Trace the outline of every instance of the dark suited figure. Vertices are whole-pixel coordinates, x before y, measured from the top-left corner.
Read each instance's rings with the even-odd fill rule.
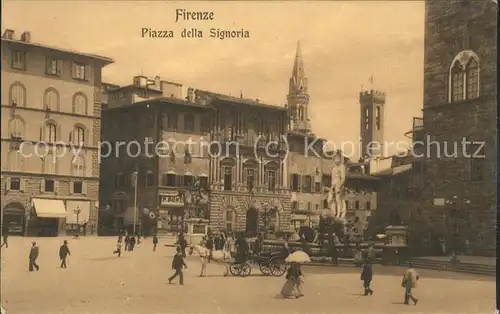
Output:
[[[213,237],[209,237],[206,244],[206,247],[209,251],[208,260],[208,262],[209,264],[212,258],[212,254],[214,247],[214,241]]]
[[[36,264],[36,261],[39,255],[39,248],[36,244],[36,242],[33,242],[30,250],[29,259],[29,271],[34,271],[35,268],[37,272],[39,269],[39,265]]]
[[[3,230],[3,240],[1,246],[2,248],[5,244],[6,248],[8,248],[8,232],[7,228],[4,227]]]
[[[70,255],[70,251],[67,244],[68,244],[67,240],[64,240],[64,244],[60,247],[59,254],[59,258],[60,256],[61,263],[60,267],[63,268],[67,268],[66,261],[67,256]]]
[[[184,237],[184,234],[182,233],[179,235],[178,244],[181,250],[182,256],[183,257],[185,258],[186,257],[186,253],[185,250],[187,246],[187,242]]]
[[[364,294],[365,296],[374,294],[373,293],[373,291],[370,286],[372,279],[373,273],[372,269],[372,265],[370,261],[366,260],[363,266],[362,272],[361,275],[361,280],[363,280],[364,290]]]
[[[172,268],[175,272],[174,273],[168,280],[169,284],[171,284],[173,279],[175,279],[178,275],[179,277],[180,285],[183,285],[183,274],[182,270],[183,268],[187,268],[187,265],[185,264],[183,256],[180,247],[177,247],[175,256],[174,257],[172,263]]]
[[[153,241],[153,251],[156,251],[156,248],[158,244],[158,237],[155,235],[154,234]]]

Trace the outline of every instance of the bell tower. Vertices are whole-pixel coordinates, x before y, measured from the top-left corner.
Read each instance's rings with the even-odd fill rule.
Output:
[[[360,109],[361,114],[360,125],[361,157],[370,159],[374,157],[384,157],[384,139],[383,135],[384,129],[384,110],[386,98],[385,93],[374,89],[362,90],[359,97]],[[373,83],[373,77],[369,80]]]
[[[289,92],[287,98],[287,107],[289,108],[290,124],[290,128],[292,131],[296,131],[307,134],[311,134],[311,125],[308,114],[309,95],[308,92],[308,81],[305,76],[303,59],[300,46],[300,42],[298,42],[292,73],[292,75],[289,81]]]

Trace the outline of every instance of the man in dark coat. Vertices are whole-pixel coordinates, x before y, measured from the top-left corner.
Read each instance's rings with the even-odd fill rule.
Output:
[[[158,242],[158,238],[157,235],[154,235],[153,238],[153,251],[156,251],[156,247],[157,247],[159,240]]]
[[[212,258],[212,252],[214,248],[214,238],[213,236],[209,236],[206,245],[206,247],[209,251],[208,260],[208,262],[209,264]]]
[[[8,247],[8,230],[5,226],[3,229],[3,241],[1,245],[1,247],[6,246],[7,249]]]
[[[178,275],[179,277],[180,285],[183,285],[183,274],[182,270],[183,268],[187,268],[187,266],[185,263],[180,247],[177,247],[175,256],[174,257],[172,263],[172,268],[175,272],[174,273],[168,280],[169,284],[171,284],[173,279],[175,279]]]
[[[178,242],[178,246],[179,246],[181,250],[182,256],[184,258],[186,257],[186,253],[185,250],[187,246],[187,242],[184,237],[184,234],[180,232]]]
[[[364,290],[364,294],[365,296],[374,294],[373,293],[373,291],[370,287],[370,286],[372,279],[373,274],[372,269],[372,265],[370,261],[366,260],[363,266],[362,272],[361,275],[361,279],[363,282]]]
[[[35,268],[37,272],[39,270],[39,266],[37,265],[36,261],[39,255],[39,249],[35,242],[33,242],[30,250],[29,259],[29,272],[34,271]]]
[[[241,233],[235,243],[236,249],[236,260],[238,263],[242,263],[246,261],[249,249],[249,247],[248,243],[244,237]]]
[[[67,256],[70,255],[70,251],[67,244],[68,244],[67,240],[64,240],[64,242],[59,251],[59,255],[61,262],[60,268],[67,268],[66,261]]]

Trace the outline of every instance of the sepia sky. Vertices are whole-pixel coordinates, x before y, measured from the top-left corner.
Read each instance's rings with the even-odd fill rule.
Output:
[[[158,75],[165,79],[193,87],[238,96],[242,90],[245,98],[259,98],[262,102],[284,106],[297,42],[301,42],[305,71],[309,81],[310,113],[314,133],[336,143],[343,141],[359,142],[360,108],[358,99],[361,86],[369,87],[368,78],[374,73],[374,87],[387,93],[384,136],[386,141],[405,141],[404,132],[410,130],[413,116],[421,116],[423,85],[424,1],[356,1],[244,2],[116,1],[34,1],[2,0],[3,28],[15,29],[17,37],[24,31],[31,31],[32,41],[49,45],[112,57],[116,63],[103,69],[103,81],[118,84],[131,84],[133,75],[143,74],[152,77]],[[207,35],[210,28],[234,30],[247,29],[250,33],[250,39],[158,39],[141,38],[141,28],[173,30],[178,34],[183,28],[198,28]],[[175,9],[185,9],[189,11],[212,11],[216,15],[213,21],[175,21]]]

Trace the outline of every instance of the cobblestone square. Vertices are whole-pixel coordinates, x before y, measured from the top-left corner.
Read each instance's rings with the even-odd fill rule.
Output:
[[[490,278],[419,270],[421,278],[415,292],[420,301],[417,306],[403,306],[403,290],[399,285],[405,268],[375,268],[373,284],[374,295],[370,297],[361,296],[362,288],[358,270],[350,267],[329,268],[319,267],[305,267],[304,299],[288,300],[277,297],[285,278],[267,277],[261,276],[258,269],[254,268],[249,278],[223,277],[223,266],[209,263],[207,277],[198,278],[200,263],[195,256],[188,257],[187,262],[189,267],[185,277],[185,285],[169,284],[167,280],[171,273],[172,248],[161,243],[156,252],[152,251],[151,239],[142,242],[134,252],[125,252],[120,259],[112,255],[115,245],[116,238],[94,238],[68,239],[71,252],[67,269],[59,268],[58,250],[64,238],[43,238],[35,239],[40,248],[39,272],[28,272],[28,252],[33,238],[9,238],[9,249],[2,248],[2,303],[8,314],[41,313],[273,313],[467,313],[494,313],[495,304],[495,281]]]

